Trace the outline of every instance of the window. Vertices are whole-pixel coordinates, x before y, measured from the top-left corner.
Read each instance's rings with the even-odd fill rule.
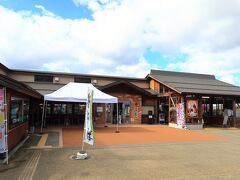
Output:
[[[202,104],[203,114],[205,116],[209,116],[210,114],[210,108],[209,101],[209,97],[205,97],[207,98],[203,98]]]
[[[35,78],[35,82],[53,82],[53,76],[43,75],[35,75],[34,78]]]
[[[72,114],[72,104],[67,104],[67,112],[68,114]]]
[[[10,120],[9,125],[10,123],[10,128],[12,128],[18,125],[19,124],[24,122],[28,120],[29,118],[29,102],[28,100],[16,97],[11,97],[10,112]]]
[[[53,114],[57,115],[61,114],[61,104],[54,104],[53,110]]]
[[[29,120],[29,101],[28,100],[24,100],[23,103],[23,121],[25,121]]]
[[[77,77],[75,77],[74,80],[74,82],[83,83],[91,83],[91,78]]]
[[[240,104],[238,103],[236,103],[236,117],[239,118],[240,118]]]
[[[85,114],[86,106],[85,104],[75,104],[74,107],[74,114]]]
[[[165,89],[164,85],[161,84],[160,87],[160,93],[165,93]]]
[[[47,104],[45,108],[47,116],[48,115],[52,114],[51,113],[51,104]]]
[[[218,116],[223,115],[223,99],[221,98],[214,98],[213,105],[213,116]]]

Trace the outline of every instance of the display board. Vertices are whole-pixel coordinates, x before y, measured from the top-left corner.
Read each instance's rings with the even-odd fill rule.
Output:
[[[186,109],[187,107],[187,116],[189,117],[193,117],[191,118],[195,117],[198,117],[198,100],[187,100]]]

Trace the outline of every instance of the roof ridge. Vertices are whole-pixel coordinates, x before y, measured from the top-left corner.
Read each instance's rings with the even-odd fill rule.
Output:
[[[216,75],[205,74],[191,73],[185,72],[169,71],[161,70],[157,70],[151,69],[151,70],[150,74],[155,75],[170,76],[175,76],[188,77],[202,79],[216,79],[215,76]]]

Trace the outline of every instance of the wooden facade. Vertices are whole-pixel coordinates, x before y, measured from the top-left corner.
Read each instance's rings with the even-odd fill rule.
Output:
[[[215,76],[206,75],[202,75],[183,73],[184,74],[173,72],[163,72],[153,71],[153,74],[151,74],[147,77],[150,83],[150,88],[151,88],[159,93],[158,97],[158,101],[159,105],[163,105],[165,107],[163,111],[159,108],[159,112],[164,114],[166,124],[167,123],[172,123],[177,124],[177,110],[176,106],[180,103],[184,103],[185,114],[185,118],[186,124],[196,125],[199,124],[206,126],[223,126],[223,113],[224,109],[230,109],[233,111],[233,115],[229,119],[228,125],[232,127],[240,127],[240,88],[220,81],[215,80]],[[190,114],[191,105],[194,105],[197,112]],[[212,89],[216,88],[218,86],[220,87],[215,91],[206,93],[207,88]],[[204,83],[204,77],[210,83]],[[188,89],[182,85],[187,84]],[[189,83],[188,78],[192,83],[192,87],[190,86],[191,82]],[[198,87],[200,89],[194,89],[194,86]],[[202,86],[206,86],[206,90],[201,87]],[[209,84],[213,82],[214,85]],[[184,92],[185,90],[190,92]],[[210,86],[214,86],[213,88]]]

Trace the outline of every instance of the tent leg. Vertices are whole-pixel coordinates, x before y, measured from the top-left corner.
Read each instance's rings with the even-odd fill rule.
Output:
[[[120,133],[119,128],[119,119],[118,106],[118,102],[117,105],[117,131],[116,129],[115,133]]]
[[[42,113],[42,117],[41,130],[41,134],[43,129],[43,124],[45,111],[45,100],[44,100]]]
[[[107,124],[107,104],[105,102],[105,114],[104,127],[108,127]]]

